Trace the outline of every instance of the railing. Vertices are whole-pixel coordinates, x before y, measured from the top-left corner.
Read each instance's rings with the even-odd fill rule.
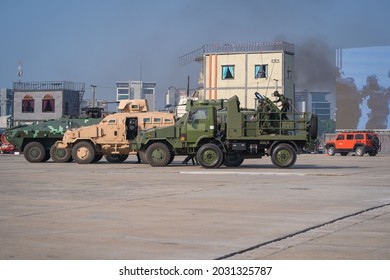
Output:
[[[284,119],[282,112],[273,112],[265,114],[254,112],[245,114],[245,118],[244,122],[243,129],[244,136],[264,136],[273,135],[271,136],[280,135],[290,135],[288,136],[306,135],[307,131],[307,120],[306,113],[294,113],[290,112],[286,114],[287,119]]]
[[[292,44],[284,42],[255,42],[253,43],[244,43],[222,44],[208,44],[204,45],[200,48],[193,51],[180,57],[179,58],[179,65],[183,66],[192,62],[202,57],[207,53],[224,53],[247,52],[252,52],[275,51],[283,51],[287,53],[294,54],[295,52],[295,46]]]
[[[44,81],[42,82],[14,82],[13,85],[13,90],[16,91],[45,91],[66,90],[71,91],[84,92],[85,90],[85,83],[78,83],[66,81]]]

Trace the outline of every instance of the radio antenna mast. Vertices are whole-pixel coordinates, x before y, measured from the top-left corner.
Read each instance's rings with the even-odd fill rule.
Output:
[[[19,62],[18,65],[18,74],[19,80],[18,78],[20,84],[21,81],[21,78],[23,74],[23,72],[21,62]]]

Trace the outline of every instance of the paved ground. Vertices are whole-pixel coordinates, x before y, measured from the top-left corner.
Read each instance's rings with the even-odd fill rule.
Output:
[[[136,164],[134,157],[121,164],[112,164],[105,161],[90,165],[47,163],[35,164],[27,163],[22,155],[0,155],[0,259],[241,259],[390,259],[390,155],[381,155],[374,157],[300,155],[293,169],[275,169],[268,158],[257,160],[246,160],[240,168],[204,169],[198,166],[184,166],[180,165],[182,158],[177,158],[170,167],[154,168],[148,165]]]

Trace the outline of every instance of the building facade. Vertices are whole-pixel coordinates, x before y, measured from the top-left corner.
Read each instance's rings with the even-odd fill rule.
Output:
[[[13,98],[12,89],[2,88],[0,90],[0,116],[8,116],[12,115],[12,108]]]
[[[335,115],[334,108],[332,108],[332,103],[330,99],[332,93],[328,92],[312,91],[305,90],[305,91],[295,93],[295,109],[299,112],[309,112],[317,114],[319,120],[335,120]]]
[[[205,99],[223,99],[228,98],[234,95],[238,96],[242,107],[251,108],[255,108],[256,104],[256,99],[254,93],[258,92],[274,100],[273,94],[275,90],[289,98],[294,100],[294,55],[295,49],[294,45],[283,42],[271,42],[269,43],[227,44],[219,45],[205,45],[201,48],[184,56],[179,59],[180,64],[183,65],[193,61],[197,61],[201,63],[201,70],[199,83],[203,89],[200,98]]]
[[[65,81],[56,82],[15,82],[13,86],[13,124],[17,125],[21,123],[31,123],[35,121],[39,121],[51,119],[57,119],[64,116],[77,117],[80,115],[80,105],[85,89],[85,83],[63,82]]]
[[[151,111],[155,111],[155,98],[156,82],[130,81],[117,81],[116,83],[117,101],[128,99],[146,99],[148,103],[148,106]]]

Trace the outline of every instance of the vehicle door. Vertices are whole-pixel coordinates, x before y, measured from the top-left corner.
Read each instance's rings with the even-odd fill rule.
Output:
[[[335,142],[336,150],[345,149],[345,144],[344,146],[345,138],[345,134],[338,134],[336,139]]]
[[[97,142],[102,143],[114,143],[121,142],[125,139],[123,130],[124,127],[123,118],[114,118],[108,119],[101,123],[101,128],[103,132],[101,139]]]
[[[355,139],[354,134],[346,134],[345,141],[344,148],[349,150],[353,150],[355,145]]]
[[[359,133],[355,135],[355,143],[358,144],[363,144],[364,146],[365,142],[365,134],[361,133]]]
[[[215,128],[213,118],[214,120],[214,114],[212,108],[192,108],[189,113],[188,117],[187,126],[187,137],[186,141],[189,143],[196,143],[200,137],[213,137]]]
[[[126,139],[129,141],[133,140],[136,137],[138,133],[138,118],[136,117],[128,117],[130,118],[126,118]]]

